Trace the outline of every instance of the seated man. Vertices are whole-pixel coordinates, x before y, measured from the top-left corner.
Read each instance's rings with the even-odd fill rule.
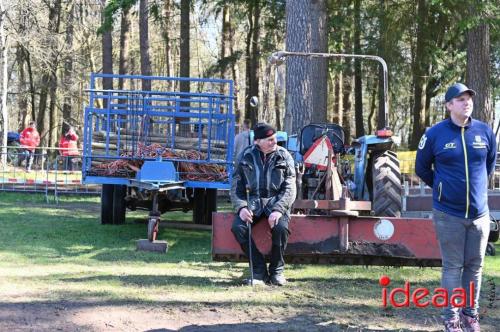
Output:
[[[261,123],[254,128],[254,144],[249,146],[241,153],[234,171],[231,192],[231,198],[236,214],[232,227],[232,231],[244,252],[249,256],[249,230],[250,224],[266,218],[272,233],[272,245],[269,269],[268,271],[264,257],[251,239],[251,259],[253,267],[253,284],[263,284],[267,282],[281,286],[287,282],[284,276],[284,253],[287,243],[289,234],[288,225],[291,207],[296,197],[296,186],[294,161],[287,150],[277,145],[276,130],[267,124]]]

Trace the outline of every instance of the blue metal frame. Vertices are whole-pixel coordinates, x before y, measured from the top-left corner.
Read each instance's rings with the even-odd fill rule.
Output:
[[[97,175],[91,172],[92,162],[97,160],[104,161],[108,160],[129,159],[156,160],[137,155],[140,144],[149,145],[153,139],[162,141],[161,145],[165,148],[175,149],[181,140],[177,133],[181,128],[191,128],[184,132],[197,141],[193,148],[199,152],[206,149],[204,160],[194,160],[178,158],[162,158],[163,162],[167,161],[175,163],[184,162],[224,165],[228,177],[227,181],[219,182],[197,181],[185,181],[184,186],[195,188],[206,188],[229,189],[233,168],[232,164],[235,132],[235,117],[233,113],[234,89],[232,80],[131,75],[121,75],[92,73],[90,77],[89,104],[85,109],[84,116],[82,170],[83,183],[108,184],[129,184],[130,178],[113,176]],[[136,90],[99,90],[105,78],[111,79],[116,86],[120,78],[130,86],[139,86],[143,80],[151,81],[152,91]],[[189,81],[191,87],[196,86],[196,92],[182,92],[169,88],[183,81]],[[98,151],[92,148],[94,134],[100,134],[103,138],[99,143],[104,146]],[[227,91],[226,95],[219,91]]]

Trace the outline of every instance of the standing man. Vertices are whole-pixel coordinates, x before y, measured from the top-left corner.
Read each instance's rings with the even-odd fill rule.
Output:
[[[449,87],[445,95],[446,107],[450,114],[449,118],[433,126],[421,137],[416,157],[416,173],[427,185],[433,188],[433,220],[440,247],[442,258],[442,274],[441,283],[451,296],[454,288],[465,288],[469,294],[470,282],[474,283],[474,306],[461,310],[452,303],[442,311],[446,331],[480,331],[478,312],[482,269],[489,231],[488,178],[494,169],[496,156],[496,140],[491,128],[487,124],[471,118],[473,107],[472,97],[477,93],[461,83],[457,83]]]
[[[25,151],[24,155],[26,160],[26,171],[30,172],[32,165],[34,157],[35,150],[38,146],[40,142],[40,137],[38,132],[36,128],[36,125],[34,121],[30,121],[29,126],[22,131],[20,135],[20,140],[21,146]]]
[[[250,120],[246,119],[244,119],[242,127],[242,131],[235,136],[234,145],[234,160],[238,160],[239,157],[241,153],[244,149],[250,145],[251,145],[250,138]]]
[[[59,145],[61,155],[64,157],[64,170],[73,171],[73,158],[79,155],[78,147],[77,146],[78,136],[72,126],[70,126],[67,132],[60,138]]]
[[[286,282],[284,275],[284,256],[289,234],[289,224],[291,207],[296,197],[296,189],[294,161],[287,150],[277,145],[276,130],[268,124],[258,123],[254,129],[254,145],[245,149],[235,169],[232,182],[231,197],[236,216],[232,226],[232,231],[245,254],[249,255],[249,224],[258,222],[262,219],[266,219],[272,234],[272,245],[269,269],[267,268],[264,256],[260,253],[252,238],[251,243],[251,258],[253,265],[253,278],[254,284],[263,284],[269,282],[274,285],[283,286]]]

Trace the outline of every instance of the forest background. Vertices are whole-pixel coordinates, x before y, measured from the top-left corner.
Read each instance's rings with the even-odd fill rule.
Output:
[[[6,131],[21,131],[30,120],[35,120],[42,139],[41,146],[54,147],[65,128],[70,124],[81,132],[90,73],[140,74],[144,75],[224,78],[235,81],[235,112],[239,124],[247,117],[254,123],[265,120],[290,133],[296,133],[304,123],[329,121],[341,124],[349,137],[359,137],[381,127],[383,110],[380,67],[375,63],[349,60],[288,60],[280,79],[270,79],[269,112],[263,113],[263,103],[257,108],[249,107],[250,96],[264,97],[265,75],[268,56],[276,50],[366,54],[379,55],[387,61],[389,72],[389,126],[403,138],[403,148],[415,149],[425,128],[446,117],[443,96],[447,86],[459,80],[476,91],[474,117],[486,121],[496,128],[500,98],[500,4],[492,0],[403,0],[395,1],[373,0],[287,0],[0,0],[1,119],[2,145],[6,146]],[[104,80],[102,89],[128,89],[121,82],[117,87]],[[190,86],[181,86],[171,88],[189,91]]]

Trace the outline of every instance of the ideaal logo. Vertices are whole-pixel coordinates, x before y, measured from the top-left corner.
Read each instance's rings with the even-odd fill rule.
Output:
[[[406,307],[410,307],[410,302],[417,307],[421,308],[431,305],[435,307],[447,307],[450,303],[454,307],[464,307],[468,306],[472,308],[474,307],[474,283],[470,282],[469,291],[469,295],[464,288],[457,288],[453,289],[451,297],[446,288],[435,288],[433,291],[423,287],[411,289],[410,282],[406,281],[403,288],[394,288],[390,290],[386,287],[390,285],[391,279],[385,275],[380,277],[379,283],[382,287],[382,306],[387,308],[388,302],[395,308]]]

